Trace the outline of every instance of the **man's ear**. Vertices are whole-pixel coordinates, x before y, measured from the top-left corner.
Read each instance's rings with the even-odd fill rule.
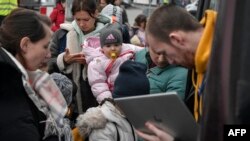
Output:
[[[30,41],[31,40],[27,37],[23,37],[20,42],[20,47],[22,52],[26,53],[28,49],[28,45]]]
[[[169,34],[170,41],[173,45],[178,46],[185,44],[184,43],[184,39],[181,33],[182,32],[180,32],[176,31],[178,32],[173,32]]]

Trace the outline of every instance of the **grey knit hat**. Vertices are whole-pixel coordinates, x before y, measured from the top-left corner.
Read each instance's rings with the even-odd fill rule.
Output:
[[[101,47],[105,46],[104,45],[117,43],[118,44],[122,44],[123,40],[121,32],[117,29],[108,28],[104,30],[100,33],[100,39]]]
[[[71,105],[70,104],[72,101],[72,97],[73,85],[71,80],[64,75],[63,75],[59,73],[52,73],[50,76],[52,77],[60,90],[66,101],[67,105]]]

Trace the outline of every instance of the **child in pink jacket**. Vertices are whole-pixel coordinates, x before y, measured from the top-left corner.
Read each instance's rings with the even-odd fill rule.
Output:
[[[124,61],[134,59],[134,55],[136,51],[143,49],[143,48],[134,45],[128,44],[123,44],[122,41],[123,41],[121,32],[116,29],[106,29],[100,33],[100,38],[96,37],[91,37],[85,40],[83,47],[83,52],[85,56],[86,61],[88,65],[88,69],[87,73],[90,86],[93,93],[99,103],[106,98],[112,98],[112,93],[115,79],[118,77],[119,68]]]

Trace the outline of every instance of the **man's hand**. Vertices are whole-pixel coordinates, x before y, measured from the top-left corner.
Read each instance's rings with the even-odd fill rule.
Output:
[[[139,136],[145,140],[148,141],[174,141],[174,138],[170,135],[164,131],[158,128],[153,124],[149,122],[146,122],[145,125],[150,131],[153,131],[151,132],[155,134],[153,135],[144,133],[137,130],[136,131],[136,132],[138,135]]]

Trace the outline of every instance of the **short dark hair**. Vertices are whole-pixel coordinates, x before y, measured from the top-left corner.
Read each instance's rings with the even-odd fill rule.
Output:
[[[195,31],[201,28],[202,26],[195,17],[194,17],[183,8],[178,6],[172,5],[163,5],[154,11],[150,17],[147,23],[146,29],[146,33],[150,34],[156,38],[160,41],[167,43],[170,43],[169,36],[169,34],[173,31],[177,30],[190,31]]]
[[[73,15],[77,14],[75,13],[81,11],[86,11],[92,18],[95,13],[97,9],[97,4],[96,0],[74,0],[72,6],[72,10],[71,8],[72,15]]]
[[[67,1],[65,0],[56,0],[56,3],[65,3]]]
[[[141,23],[145,22],[146,24],[147,20],[147,16],[143,14],[139,14],[135,19],[135,21],[134,25],[136,26],[140,26]]]
[[[14,10],[4,19],[0,28],[0,40],[1,46],[11,53],[11,54],[15,56],[20,50],[20,42],[23,37],[29,37],[32,42],[36,42],[40,40],[46,36],[46,32],[44,26],[45,25],[50,26],[51,22],[49,18],[45,16],[41,15],[35,11],[22,8],[18,8]]]
[[[108,4],[110,4],[114,5],[115,1],[116,0],[106,0],[107,5]]]

